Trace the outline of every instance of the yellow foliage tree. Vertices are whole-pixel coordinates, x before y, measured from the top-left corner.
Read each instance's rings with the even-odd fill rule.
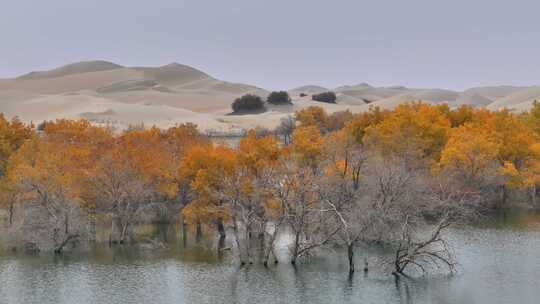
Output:
[[[366,128],[366,133],[363,140],[373,148],[378,151],[383,155],[396,155],[408,158],[420,159],[427,158],[433,160],[438,160],[440,152],[446,142],[448,132],[450,128],[450,122],[440,108],[431,106],[420,102],[400,104],[395,110],[391,112],[380,122]]]
[[[474,182],[479,182],[481,178],[495,172],[489,172],[498,166],[497,158],[501,144],[489,129],[469,123],[452,130],[448,140],[441,154],[441,158],[439,164],[440,168],[460,173],[464,178],[466,184],[474,184]]]

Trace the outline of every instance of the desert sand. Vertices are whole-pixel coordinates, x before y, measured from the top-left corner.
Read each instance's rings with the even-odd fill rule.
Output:
[[[266,98],[269,92],[265,89],[250,85],[220,80],[190,66],[174,63],[158,67],[126,67],[106,61],[88,61],[71,64],[48,71],[31,72],[13,79],[0,79],[0,112],[9,117],[17,116],[24,121],[37,123],[58,118],[87,119],[96,124],[111,126],[120,131],[132,125],[158,126],[164,129],[179,123],[191,122],[197,124],[202,131],[222,133],[233,133],[256,127],[275,128],[282,118],[308,106],[321,106],[329,112],[349,110],[354,113],[364,111],[373,106],[390,109],[404,102],[419,101],[436,104],[447,103],[452,107],[466,104],[495,110],[505,108],[515,111],[529,110],[533,100],[540,99],[540,86],[526,87],[501,86],[470,88],[462,92],[439,89],[428,89],[408,88],[402,86],[376,87],[366,83],[329,88],[315,85],[308,85],[288,90],[294,104],[283,106],[268,105],[266,113],[247,115],[230,115],[230,105],[237,97],[249,93]],[[332,90],[337,94],[337,105],[311,101],[311,95]]]

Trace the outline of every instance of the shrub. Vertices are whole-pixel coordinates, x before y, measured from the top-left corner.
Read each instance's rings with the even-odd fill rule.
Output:
[[[289,95],[286,91],[273,91],[275,92],[271,92],[267,98],[267,102],[271,104],[278,105],[287,104],[291,104],[291,99]]]
[[[37,125],[37,130],[40,131],[44,131],[47,123],[47,121],[43,120],[45,121],[43,121]]]
[[[263,110],[264,108],[264,103],[260,96],[250,94],[246,94],[241,97],[237,98],[232,104],[232,108],[234,112],[251,111]]]
[[[304,93],[300,93],[301,94],[298,96],[303,97],[309,96],[308,95]]]
[[[322,92],[324,93],[316,94],[312,95],[312,100],[321,102],[330,103],[336,103],[336,98],[337,100],[336,94],[333,92]]]

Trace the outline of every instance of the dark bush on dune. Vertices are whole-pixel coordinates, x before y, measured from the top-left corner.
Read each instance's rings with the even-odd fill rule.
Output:
[[[312,100],[320,102],[331,103],[336,103],[336,98],[337,100],[336,94],[333,92],[322,92],[324,93],[316,94],[312,95]]]
[[[246,94],[241,97],[237,98],[231,105],[234,112],[234,113],[249,112],[260,111],[264,110],[264,103],[260,96],[250,94]]]
[[[268,95],[267,100],[268,103],[276,105],[291,104],[291,99],[287,91],[275,91],[273,92],[272,92]]]

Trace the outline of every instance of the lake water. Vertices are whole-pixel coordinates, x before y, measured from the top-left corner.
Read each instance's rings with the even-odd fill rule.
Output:
[[[9,254],[0,257],[0,303],[78,303],[248,303],[468,303],[540,303],[540,213],[501,214],[487,226],[475,228],[465,227],[452,230],[449,237],[460,265],[456,275],[448,276],[439,274],[412,280],[402,279],[396,282],[393,276],[373,265],[368,273],[358,272],[352,278],[348,277],[346,259],[343,253],[335,252],[299,265],[296,269],[289,265],[273,265],[267,269],[258,265],[239,268],[228,253],[220,257],[208,242],[198,245],[191,243],[185,248],[174,228],[156,227],[156,233],[165,238],[170,246],[168,250],[137,250],[133,248],[118,248],[98,247],[90,253],[67,253],[62,256],[42,254],[35,256]],[[358,265],[362,265],[363,251],[360,247],[357,251]]]

